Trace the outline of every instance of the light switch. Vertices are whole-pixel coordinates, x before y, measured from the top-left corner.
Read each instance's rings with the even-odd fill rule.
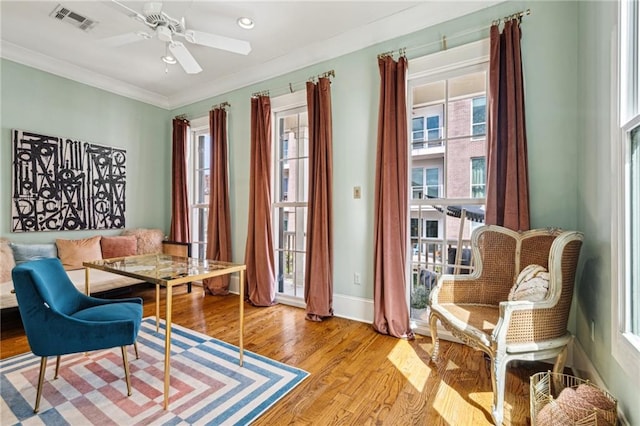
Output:
[[[359,186],[354,186],[353,191],[353,198],[356,199],[360,199],[361,197],[361,187]]]

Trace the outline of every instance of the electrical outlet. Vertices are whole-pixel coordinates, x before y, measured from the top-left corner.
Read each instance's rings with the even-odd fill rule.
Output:
[[[359,186],[354,186],[353,189],[353,198],[356,199],[360,199],[361,197],[361,187]]]
[[[354,284],[356,285],[360,285],[361,283],[361,278],[360,273],[356,273],[358,272],[354,273]]]

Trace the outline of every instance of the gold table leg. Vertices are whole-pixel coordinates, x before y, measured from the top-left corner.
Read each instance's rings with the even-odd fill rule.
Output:
[[[240,297],[239,304],[240,323],[239,347],[239,365],[242,366],[243,364],[243,342],[244,320],[244,288],[245,274],[245,270],[239,270],[239,293]]]
[[[156,332],[159,332],[159,328],[160,308],[160,285],[156,284],[155,296],[156,300]]]
[[[164,374],[164,409],[167,410],[169,403],[170,377],[170,361],[171,339],[171,325],[172,317],[171,319],[172,303],[172,285],[166,285],[166,305],[165,328],[165,351]]]
[[[86,295],[90,295],[89,291],[90,281],[89,274],[90,268],[86,267],[85,268],[85,293]]]

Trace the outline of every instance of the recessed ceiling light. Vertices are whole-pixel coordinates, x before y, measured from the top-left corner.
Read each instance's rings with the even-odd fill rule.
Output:
[[[253,20],[253,19],[246,17],[241,17],[237,19],[237,24],[242,28],[247,29],[251,29],[253,28],[255,24]]]

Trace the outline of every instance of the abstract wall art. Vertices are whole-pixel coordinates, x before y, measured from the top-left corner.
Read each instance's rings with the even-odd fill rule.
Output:
[[[93,229],[116,229],[125,227],[126,150],[99,145],[70,138],[44,135],[26,131],[12,129],[12,158],[13,162],[12,191],[12,232],[80,230]]]

